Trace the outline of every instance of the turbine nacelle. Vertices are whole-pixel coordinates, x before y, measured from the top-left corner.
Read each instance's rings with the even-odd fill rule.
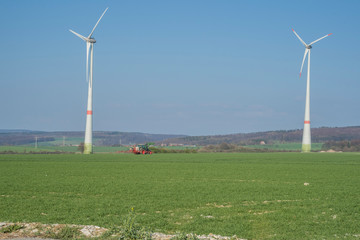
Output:
[[[70,29],[69,31],[73,33],[73,34],[77,36],[86,42],[91,43],[96,43],[96,40],[93,38],[89,37],[85,37],[77,33]]]
[[[306,45],[306,49],[311,49],[313,47],[310,45]]]

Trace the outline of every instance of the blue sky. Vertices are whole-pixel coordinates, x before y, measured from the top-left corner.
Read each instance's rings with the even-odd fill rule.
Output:
[[[0,4],[0,30],[1,34],[0,57],[0,100],[1,112],[0,129],[25,129],[51,131],[83,131],[85,127],[87,88],[85,76],[86,46],[84,42],[69,32],[69,28],[83,35],[88,35],[105,8],[110,7],[93,35],[97,42],[94,49],[94,130],[201,135],[223,134],[273,130],[303,129],[306,82],[306,67],[300,80],[298,75],[305,48],[292,32],[291,27],[308,43],[329,33],[334,34],[314,45],[311,54],[311,127],[331,126],[350,126],[359,125],[360,81],[360,33],[358,29],[360,20],[360,1],[213,1],[209,0],[159,1],[38,1],[2,0]]]

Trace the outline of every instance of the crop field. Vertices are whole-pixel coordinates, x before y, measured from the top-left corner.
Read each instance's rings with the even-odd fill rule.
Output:
[[[83,137],[67,137],[66,139],[65,137],[65,145],[78,145],[85,140],[84,139]],[[55,141],[40,142],[40,144],[45,145],[51,146],[58,145],[62,145],[64,142],[63,143],[63,138],[55,138]],[[94,141],[96,141],[96,138],[94,138]]]
[[[53,145],[39,145],[38,148],[33,147],[35,146],[30,145],[21,145],[17,146],[0,146],[0,152],[5,151],[11,151],[19,153],[40,152],[54,152],[58,151],[63,152],[69,152],[76,153],[76,152],[80,153],[80,151],[77,146],[63,146],[57,145],[59,146]],[[120,151],[125,151],[129,150],[129,147],[125,147],[123,146],[119,147],[103,146],[94,146],[93,152],[98,153],[114,153]]]
[[[23,145],[19,146],[0,146],[0,152],[6,151],[10,151],[18,153],[24,153],[35,152],[48,151],[47,147],[40,147],[36,148],[33,146],[26,145]]]
[[[294,151],[301,151],[302,147],[302,143],[300,142],[298,143],[279,143],[260,145],[247,145],[246,147],[261,149],[277,150]],[[322,147],[323,143],[312,143],[311,146],[312,150],[315,151],[320,151]]]
[[[225,236],[235,235],[247,239],[360,239],[360,154],[354,153],[225,153],[199,154],[157,154],[149,155],[115,154],[82,155],[78,154],[56,155],[0,155],[0,221],[87,224],[109,227],[120,224],[131,208],[135,209],[138,222],[154,231],[168,233],[181,232],[201,234],[219,234]]]
[[[36,149],[34,145],[28,145],[6,146],[0,146],[0,152],[9,151],[11,151],[17,153],[41,152],[57,152],[80,153],[80,151],[77,146],[71,146],[65,145],[67,146],[47,144],[49,143],[47,142],[45,143],[39,143],[37,148]],[[94,153],[116,153],[120,151],[127,151],[131,148],[130,147],[124,146],[94,146],[93,149]],[[196,150],[200,148],[199,147],[177,146],[168,146],[164,147],[159,147],[161,148],[173,150],[184,150],[188,149],[192,150],[192,149]]]

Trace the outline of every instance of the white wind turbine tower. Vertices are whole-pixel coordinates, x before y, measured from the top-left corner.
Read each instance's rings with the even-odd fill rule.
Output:
[[[300,77],[307,54],[308,54],[308,58],[307,77],[306,98],[305,109],[304,128],[303,131],[302,148],[302,152],[310,152],[311,150],[311,142],[310,121],[310,55],[311,49],[313,44],[321,40],[326,37],[330,36],[332,33],[326,35],[314,41],[309,44],[306,44],[295,31],[293,28],[292,30],[297,37],[305,47],[305,51],[300,71]]]
[[[87,115],[86,121],[86,125],[84,145],[84,154],[89,154],[93,153],[92,144],[92,117],[93,113],[92,108],[92,103],[93,81],[93,51],[94,43],[96,43],[96,41],[92,36],[93,32],[108,9],[107,7],[95,25],[88,37],[85,37],[71,30],[68,30],[86,42],[86,49],[87,47],[86,54],[87,54],[86,61],[86,77],[89,84],[88,89]],[[90,63],[89,60],[89,54],[90,56]]]

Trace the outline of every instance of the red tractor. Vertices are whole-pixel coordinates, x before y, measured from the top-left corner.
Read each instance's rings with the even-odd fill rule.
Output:
[[[148,145],[146,144],[144,145],[136,145],[132,148],[132,152],[135,154],[152,154],[152,151],[150,150]]]

